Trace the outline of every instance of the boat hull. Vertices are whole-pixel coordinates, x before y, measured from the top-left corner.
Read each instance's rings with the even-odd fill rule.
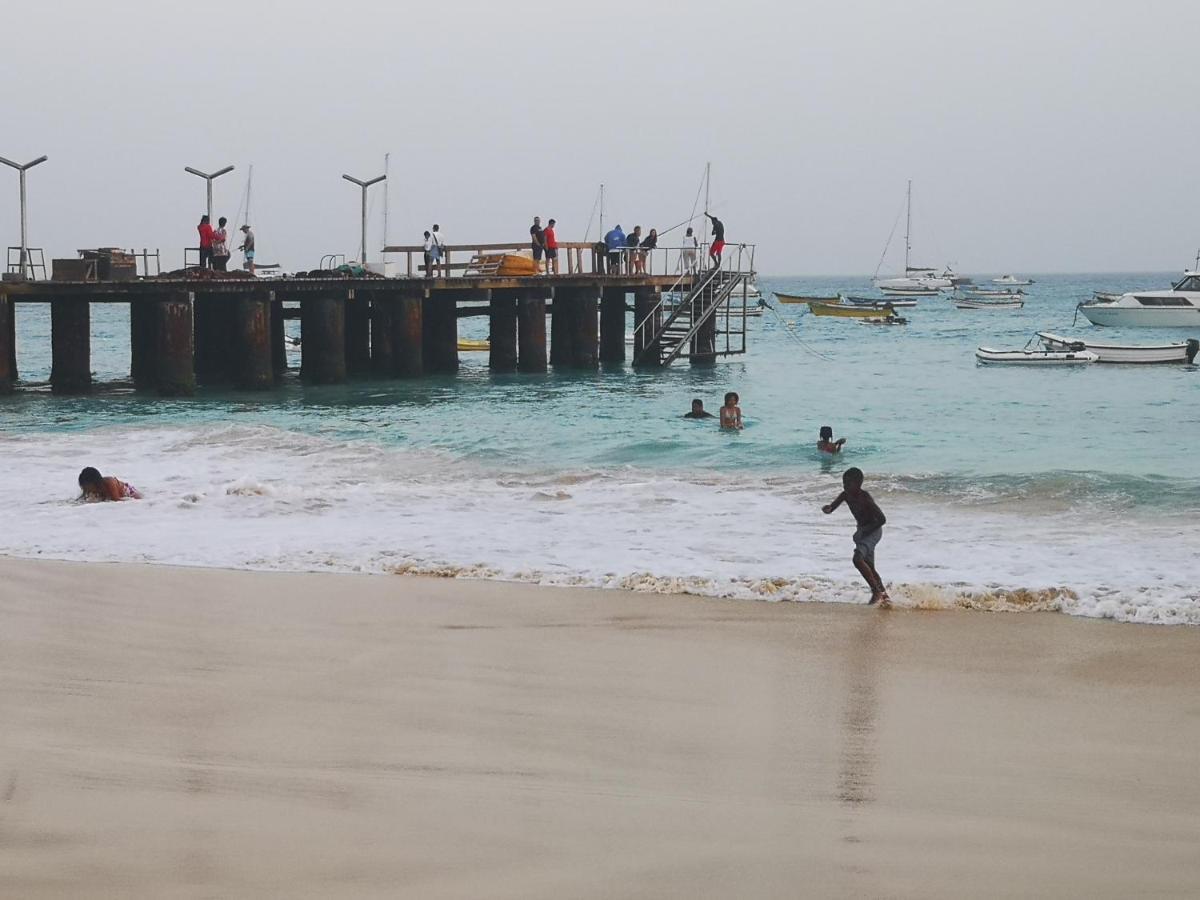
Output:
[[[1121,306],[1113,304],[1085,304],[1078,307],[1080,313],[1094,325],[1106,327],[1157,327],[1162,328],[1191,327],[1200,328],[1200,307],[1143,307]]]
[[[809,308],[814,315],[825,317],[852,318],[864,319],[890,317],[890,311],[871,307],[813,303]]]
[[[1039,332],[1038,336],[1047,349],[1056,350],[1065,350],[1079,344],[1084,345],[1085,349],[1097,355],[1098,362],[1112,364],[1189,364],[1189,352],[1195,359],[1196,347],[1190,347],[1187,342],[1144,346],[1101,343],[1083,340],[1073,340],[1049,333]]]
[[[1016,350],[998,350],[979,346],[976,352],[976,357],[979,362],[989,364],[1048,366],[1069,366],[1086,365],[1098,360],[1097,354],[1087,351],[1059,351],[1026,349]]]
[[[955,302],[955,306],[959,309],[974,310],[1003,310],[1022,309],[1024,304],[1023,301],[1008,301],[1002,300],[994,301],[978,300],[980,301],[968,300],[960,300]]]
[[[786,304],[802,304],[817,303],[836,304],[840,302],[840,297],[836,296],[825,297],[821,297],[798,295],[793,295],[775,292],[776,299],[779,303]]]

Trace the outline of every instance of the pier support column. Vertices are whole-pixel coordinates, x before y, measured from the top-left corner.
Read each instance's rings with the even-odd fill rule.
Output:
[[[423,300],[423,351],[425,372],[437,374],[451,374],[457,372],[459,362],[457,350],[457,312],[458,292],[436,291]]]
[[[391,377],[394,373],[395,364],[394,343],[394,328],[396,301],[393,297],[377,292],[371,299],[371,327],[370,331],[371,371],[375,377]]]
[[[141,390],[155,387],[155,300],[141,298],[130,301],[130,374],[135,388]]]
[[[392,374],[402,377],[417,377],[425,373],[424,350],[424,298],[421,292],[402,296],[394,301],[392,339],[393,363]]]
[[[597,367],[599,358],[598,351],[598,308],[599,290],[598,286],[589,286],[561,292],[569,295],[568,310],[570,357],[566,364],[575,368],[588,369]]]
[[[15,353],[14,305],[11,299],[6,295],[0,294],[0,394],[6,394],[11,393],[16,380]]]
[[[518,361],[518,370],[527,373],[543,373],[547,371],[546,327],[546,307],[545,300],[540,291],[526,291],[517,299]]]
[[[158,393],[163,396],[192,395],[195,386],[193,328],[193,295],[187,291],[178,291],[165,294],[153,304],[153,349],[155,380]]]
[[[301,302],[302,316],[302,354],[301,379],[311,384],[339,384],[346,380],[345,295],[331,294],[306,298]]]
[[[571,347],[570,342],[572,306],[569,289],[559,288],[554,291],[550,315],[550,340],[549,361],[552,366],[568,366],[571,358]]]
[[[623,362],[625,358],[626,312],[626,292],[624,288],[610,288],[603,288],[601,300],[600,323],[600,361],[605,362]]]
[[[653,314],[653,317],[640,332],[635,331],[634,357],[636,361],[645,349],[646,352],[639,365],[654,366],[659,364],[660,352],[658,342],[651,342],[647,340],[661,325],[661,311],[654,313],[660,301],[659,290],[652,288],[640,288],[635,291],[634,310],[634,322],[640,324]]]
[[[228,384],[232,379],[233,358],[230,337],[234,326],[232,317],[233,297],[227,294],[196,293],[193,304],[195,373],[196,379],[200,384],[211,385]]]
[[[271,388],[274,384],[271,335],[271,301],[248,294],[228,297],[231,327],[229,338],[232,380],[235,387],[246,390],[263,390]]]
[[[286,347],[286,335],[283,302],[274,298],[272,292],[270,303],[271,355],[273,372],[277,381],[288,371],[288,365]]]
[[[723,318],[722,313],[719,311],[701,325],[696,334],[690,342],[689,352],[691,365],[707,366],[715,363],[716,356],[715,351],[716,345],[717,323],[718,318]],[[694,303],[694,315],[698,313],[700,303],[697,299]]]
[[[489,305],[489,339],[490,343],[489,360],[489,370],[496,372],[515,372],[518,366],[517,303],[515,295],[509,291],[494,290]]]
[[[77,394],[90,392],[92,384],[90,365],[90,302],[86,299],[55,299],[51,304],[52,369],[50,378],[52,391],[58,394]]]
[[[353,291],[346,303],[345,325],[346,347],[346,363],[347,371],[350,376],[364,376],[370,373],[371,367],[370,334],[370,303],[369,292]]]

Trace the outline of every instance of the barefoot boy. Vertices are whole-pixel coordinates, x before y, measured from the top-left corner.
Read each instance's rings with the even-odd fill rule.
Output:
[[[852,563],[867,582],[872,591],[871,604],[878,602],[883,606],[890,606],[890,600],[879,575],[874,566],[874,550],[882,535],[882,528],[887,519],[869,493],[862,489],[864,474],[855,466],[843,473],[843,492],[831,503],[822,508],[824,513],[831,514],[844,500],[855,517],[858,527],[853,536],[855,547]]]

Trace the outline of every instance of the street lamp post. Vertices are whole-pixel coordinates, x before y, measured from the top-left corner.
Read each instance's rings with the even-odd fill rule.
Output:
[[[206,173],[191,167],[184,167],[184,171],[202,178],[206,180],[207,206],[207,214],[210,220],[212,219],[213,193],[212,182],[218,177],[234,170],[234,166],[230,165],[212,173]]]
[[[367,203],[367,189],[371,186],[387,179],[386,173],[366,181],[362,181],[347,174],[343,174],[344,179],[358,185],[361,189],[361,262],[365,268],[366,262]]]
[[[23,280],[27,277],[27,269],[32,275],[32,266],[28,265],[27,214],[26,191],[26,172],[35,166],[46,161],[48,157],[44,155],[34,160],[22,165],[2,157],[0,157],[1,162],[19,171],[20,199],[20,252],[19,257],[20,275]]]

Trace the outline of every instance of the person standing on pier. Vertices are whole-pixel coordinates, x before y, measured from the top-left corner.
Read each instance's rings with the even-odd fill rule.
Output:
[[[445,257],[445,244],[444,235],[440,230],[440,225],[436,223],[432,227],[432,232],[430,236],[432,245],[431,250],[435,267],[440,277],[445,277],[450,275],[443,261]]]
[[[557,220],[550,218],[543,233],[544,237],[547,274],[559,275],[558,245],[555,228]]]
[[[431,232],[427,230],[424,233],[423,256],[423,261],[426,277],[431,279],[433,264],[433,242]]]
[[[542,263],[542,259],[545,248],[545,233],[540,223],[540,217],[535,216],[530,230],[532,255],[538,273],[541,274],[543,270]]]
[[[238,248],[244,252],[244,269],[254,275],[255,269],[255,236],[248,224],[243,224],[240,229],[243,233],[243,242]]]
[[[689,225],[683,240],[683,249],[681,253],[681,268],[684,273],[692,273],[696,271],[699,242],[694,233],[694,229]]]
[[[710,247],[709,256],[714,268],[719,268],[722,261],[722,255],[725,244],[725,233],[724,225],[719,218],[705,212],[705,216],[711,220],[713,229],[713,241]]]
[[[638,255],[638,266],[640,274],[646,274],[646,267],[647,259],[651,251],[657,248],[658,234],[656,228],[651,228],[649,234],[641,243]]]
[[[212,251],[214,232],[207,214],[202,216],[198,226],[199,240],[199,268],[206,269],[211,268]]]
[[[212,247],[212,265],[214,270],[221,271],[227,271],[228,260],[231,254],[228,245],[228,236],[226,228],[227,217],[220,217],[218,221],[218,228],[213,232]]]
[[[631,274],[636,274],[639,270],[639,255],[638,248],[641,242],[641,226],[638,225],[627,235],[625,251],[627,258],[627,271]]]
[[[621,269],[620,265],[622,249],[625,245],[626,236],[620,225],[616,224],[604,237],[608,258],[608,275],[620,274]]]

